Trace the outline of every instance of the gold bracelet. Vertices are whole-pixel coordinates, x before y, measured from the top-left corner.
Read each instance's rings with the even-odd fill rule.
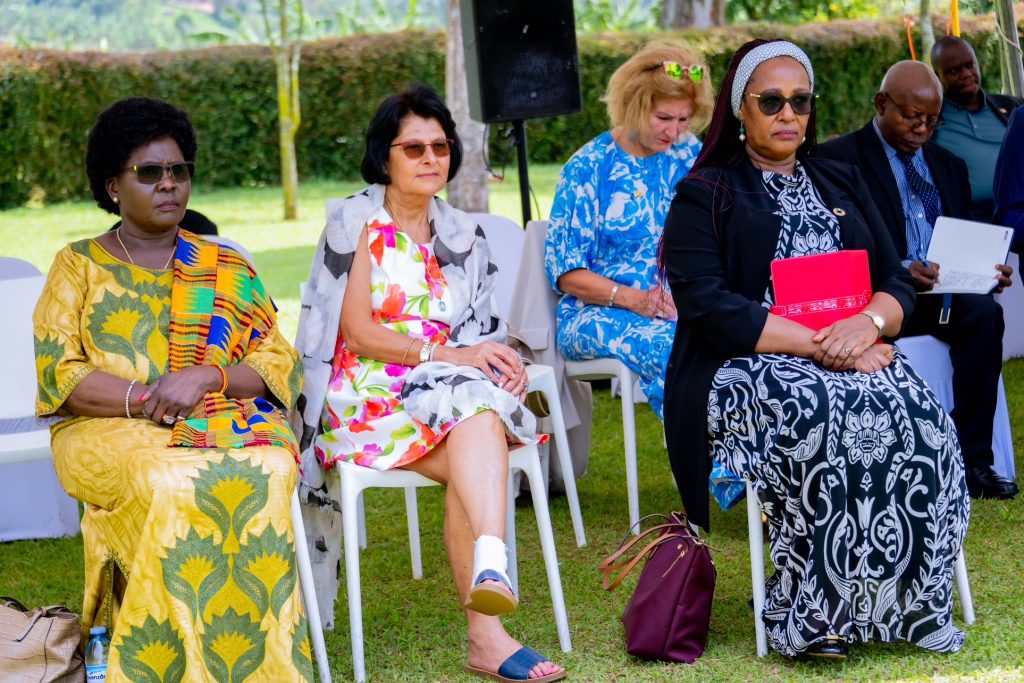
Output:
[[[412,338],[406,346],[401,359],[400,364],[402,365],[406,365],[407,356],[409,351],[416,340],[415,338]]]
[[[218,365],[211,365],[209,366],[219,371],[221,375],[222,383],[220,388],[214,393],[221,393],[226,395],[226,391],[228,386],[228,376],[225,368]]]

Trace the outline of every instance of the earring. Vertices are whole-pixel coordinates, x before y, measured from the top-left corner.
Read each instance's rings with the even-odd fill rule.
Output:
[[[802,136],[801,143],[807,142],[806,141],[806,136]]]
[[[745,132],[745,128],[743,123],[741,120],[740,125],[739,139],[741,142],[745,141],[746,137]]]
[[[119,202],[119,198],[115,196],[115,197],[112,198],[112,201],[116,204],[120,203]]]

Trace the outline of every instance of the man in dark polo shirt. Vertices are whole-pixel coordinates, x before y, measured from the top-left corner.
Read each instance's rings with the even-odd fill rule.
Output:
[[[982,89],[980,69],[973,47],[963,39],[953,36],[945,36],[936,41],[931,52],[932,66],[943,87],[943,102],[939,123],[933,135],[934,142],[963,159],[967,164],[972,197],[971,216],[974,220],[991,221],[993,213],[993,179],[997,159],[1010,115],[1024,100],[1015,96],[987,93]]]

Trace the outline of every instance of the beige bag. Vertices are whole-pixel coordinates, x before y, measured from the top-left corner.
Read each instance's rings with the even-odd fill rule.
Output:
[[[79,616],[62,606],[51,606],[38,608],[30,612],[18,601],[8,597],[0,597],[0,670],[4,683],[77,683],[85,681],[84,661],[78,651],[81,635],[81,622]]]

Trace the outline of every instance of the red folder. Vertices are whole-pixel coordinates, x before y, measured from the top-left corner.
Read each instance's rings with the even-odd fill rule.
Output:
[[[870,301],[872,294],[868,256],[866,250],[844,250],[832,253],[775,260],[771,264],[775,303],[771,309],[771,313],[790,319],[814,330],[819,330],[839,320],[860,312]]]

